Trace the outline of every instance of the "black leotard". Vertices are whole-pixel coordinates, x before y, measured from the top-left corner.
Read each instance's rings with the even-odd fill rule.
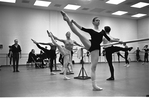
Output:
[[[98,32],[92,29],[87,29],[83,27],[82,28],[81,30],[90,34],[91,38],[90,43],[91,41],[91,47],[89,49],[90,53],[91,52],[95,50],[99,50],[100,49],[100,45],[102,41],[103,35],[109,42],[111,40],[106,34],[104,30],[103,30],[100,32]]]

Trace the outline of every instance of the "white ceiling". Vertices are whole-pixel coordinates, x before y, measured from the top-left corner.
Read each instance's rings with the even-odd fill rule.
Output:
[[[42,0],[45,1],[50,1],[52,2],[49,7],[45,8],[46,7],[38,7],[33,5],[36,0],[16,0],[16,3],[14,4],[0,2],[0,5],[4,5],[15,6],[31,8],[39,9],[50,10],[64,10],[63,8],[68,4],[74,4],[81,5],[81,6],[78,10],[74,11],[66,10],[64,11],[68,12],[81,13],[92,14],[106,16],[113,17],[117,17],[133,19],[141,19],[139,18],[133,18],[130,16],[138,13],[141,13],[148,14],[146,17],[149,17],[149,10],[149,6],[139,9],[138,8],[134,8],[130,7],[132,5],[139,2],[145,2],[149,3],[149,0],[127,0],[124,2],[118,5],[106,4],[105,2],[108,0]],[[118,10],[127,11],[129,12],[125,15],[119,16],[117,16],[112,15],[110,14],[116,11],[119,11]]]

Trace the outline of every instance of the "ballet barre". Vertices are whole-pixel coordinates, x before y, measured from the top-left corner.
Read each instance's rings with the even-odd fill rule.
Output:
[[[145,41],[149,40],[149,38],[144,38],[146,39],[140,39],[127,41],[121,43],[119,42],[107,44],[102,44],[101,47],[112,45],[114,45],[126,43],[132,43]]]
[[[83,54],[83,49],[85,48],[81,48],[81,62],[82,66],[80,70],[79,74],[76,78],[75,76],[74,79],[78,79],[83,80],[91,79],[92,78],[88,76],[85,70],[84,66],[83,57],[84,57]]]

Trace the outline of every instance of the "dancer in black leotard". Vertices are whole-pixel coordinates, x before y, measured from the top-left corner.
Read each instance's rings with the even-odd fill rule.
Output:
[[[111,77],[106,80],[114,80],[114,68],[112,62],[112,55],[114,52],[121,51],[125,51],[129,50],[129,52],[132,48],[133,47],[128,48],[124,48],[116,46],[114,46],[110,45],[111,41],[110,43],[106,38],[103,38],[103,44],[107,44],[107,45],[103,47],[105,49],[106,53],[106,57],[109,67],[111,75]],[[110,38],[114,40],[114,39],[118,41],[119,39],[118,38],[114,38],[109,35],[109,34],[111,30],[112,29],[108,26],[104,26],[106,27],[104,28],[106,33]]]
[[[91,76],[93,91],[100,91],[103,89],[99,87],[96,84],[96,76],[95,74],[96,68],[98,61],[99,55],[100,43],[102,42],[102,38],[104,37],[108,39],[110,41],[114,41],[116,40],[111,40],[106,34],[104,30],[100,31],[102,32],[96,32],[99,31],[99,27],[98,29],[100,23],[100,19],[99,21],[98,17],[95,17],[92,22],[94,26],[94,29],[96,30],[91,29],[87,29],[77,24],[74,20],[70,21],[70,20],[66,13],[62,11],[61,12],[61,13],[63,17],[63,18],[68,24],[71,29],[79,38],[83,44],[86,50],[87,48],[88,52],[89,50],[91,54]],[[77,31],[73,24],[74,24],[81,30],[86,32],[90,34],[91,38],[91,40],[89,40],[86,38],[81,34]],[[118,40],[117,42],[119,42]]]
[[[144,58],[144,62],[143,65],[146,61],[148,64],[148,56],[149,50],[148,45],[145,45],[143,49],[145,51]]]
[[[126,50],[124,56],[125,54],[125,65],[123,66],[129,67],[129,62],[128,57],[129,53],[128,50]],[[122,44],[126,47],[124,48],[128,48],[129,47],[125,44],[127,43]]]
[[[55,60],[56,56],[56,45],[55,47],[52,43],[48,43],[49,46],[50,44],[51,48],[50,50],[42,47],[38,44],[42,44],[46,45],[43,43],[39,43],[32,39],[32,41],[36,44],[38,48],[44,51],[45,54],[46,52],[46,58],[48,58],[50,62],[49,66],[51,74],[51,75],[55,75],[55,73],[53,71],[53,61]]]

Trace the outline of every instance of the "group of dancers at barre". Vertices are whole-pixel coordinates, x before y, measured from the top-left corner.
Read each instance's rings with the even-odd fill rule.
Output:
[[[111,29],[109,26],[105,26],[103,30],[99,31],[99,29],[100,21],[98,17],[94,17],[92,21],[92,23],[94,27],[94,29],[91,29],[80,26],[75,20],[69,18],[69,16],[63,11],[61,11],[61,14],[64,20],[68,25],[74,34],[79,37],[79,38],[83,45],[81,45],[74,41],[70,39],[70,32],[67,32],[66,35],[67,40],[64,40],[60,39],[53,35],[53,33],[48,31],[47,29],[47,33],[48,35],[51,39],[52,43],[39,43],[32,39],[32,40],[37,46],[38,47],[48,54],[50,54],[49,55],[53,53],[52,51],[49,51],[40,47],[39,44],[49,45],[51,46],[51,50],[55,51],[55,45],[58,49],[63,58],[63,67],[64,80],[68,80],[70,79],[67,75],[67,68],[69,64],[71,68],[72,66],[72,52],[74,44],[81,47],[82,48],[86,49],[89,53],[90,51],[91,59],[91,78],[93,91],[101,91],[104,89],[97,85],[96,78],[96,69],[98,62],[100,50],[101,46],[104,49],[106,54],[105,53],[106,58],[110,71],[110,77],[106,79],[108,80],[106,81],[114,81],[115,79],[114,72],[114,68],[112,62],[112,54],[116,52],[121,51],[127,52],[132,50],[134,48],[132,47],[127,47],[125,42],[124,42],[117,38],[112,37],[110,34]],[[87,33],[90,35],[91,39],[89,39],[82,35],[78,30],[79,29],[85,33]],[[117,42],[117,44],[122,44],[126,47],[121,47],[113,45],[112,44],[111,42]],[[58,44],[57,41],[63,42],[64,44],[64,46]],[[51,60],[50,63],[51,65],[49,66],[53,66],[53,60]],[[50,57],[52,56],[56,55],[55,54],[48,57],[53,59],[55,57]],[[53,67],[50,67],[51,73],[53,73],[52,70]],[[72,43],[70,45],[70,42],[74,42]],[[103,43],[102,45],[100,44]],[[73,71],[72,68],[71,70]]]
[[[111,36],[110,35],[111,28],[109,26],[105,26],[103,30],[99,32],[99,29],[100,21],[98,17],[93,18],[92,23],[94,27],[94,29],[88,29],[79,25],[76,21],[72,20],[70,20],[69,16],[63,11],[61,11],[61,15],[63,16],[64,22],[65,20],[68,24],[68,25],[74,34],[76,34],[79,38],[83,45],[84,46],[77,44],[77,45],[84,48],[85,49],[90,52],[91,58],[91,78],[93,91],[99,91],[104,90],[96,84],[96,67],[98,63],[99,55],[100,44],[103,42],[103,46],[102,46],[106,52],[106,57],[110,70],[111,76],[106,80],[115,80],[114,75],[114,68],[112,62],[112,53],[119,51],[131,51],[132,49],[132,47],[126,47],[126,48],[110,45],[110,42],[119,42],[117,43],[122,44],[124,43],[117,38],[114,38]],[[72,54],[71,56],[72,47],[70,50],[66,45],[64,46],[62,46],[58,44],[56,40],[63,42],[65,44],[65,41],[59,39],[50,32],[47,30],[48,35],[51,39],[52,42],[58,49],[63,58],[64,74],[64,78],[65,80],[69,80],[70,78],[66,76],[67,68],[68,64],[72,65]],[[90,34],[91,38],[92,39],[88,39],[81,34],[76,28],[76,27],[85,32],[86,33]],[[33,40],[32,40],[36,45],[37,42]]]

